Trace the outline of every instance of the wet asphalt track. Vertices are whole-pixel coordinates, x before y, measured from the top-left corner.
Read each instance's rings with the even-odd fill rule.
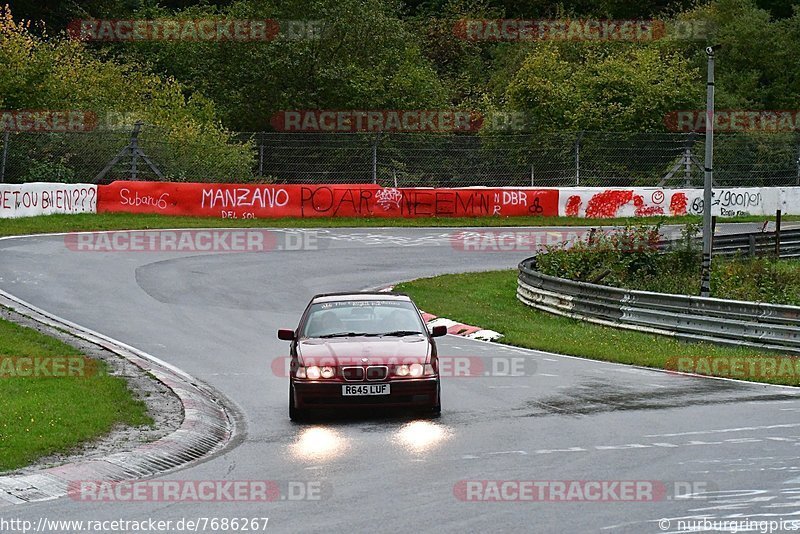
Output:
[[[287,345],[274,337],[277,327],[294,327],[308,299],[317,292],[367,289],[407,279],[450,272],[513,268],[526,253],[468,253],[452,248],[449,229],[319,230],[319,249],[249,254],[115,253],[71,252],[59,235],[0,241],[0,288],[50,312],[134,346],[183,369],[221,391],[244,414],[243,437],[237,447],[186,470],[166,475],[164,479],[323,481],[324,500],[258,503],[87,503],[68,499],[0,508],[0,517],[30,519],[172,519],[208,517],[269,517],[269,531],[286,532],[678,532],[678,518],[800,519],[800,402],[793,390],[687,377],[500,346],[449,336],[439,341],[441,356],[524,358],[535,374],[519,377],[463,377],[443,379],[443,416],[433,422],[404,417],[323,420],[309,425],[292,424],[286,416],[287,379],[271,372],[271,360],[285,355]],[[695,488],[712,490],[691,499],[667,499],[657,502],[461,502],[453,492],[459,480],[640,480],[696,482]],[[672,519],[669,529],[658,526],[661,518]]]

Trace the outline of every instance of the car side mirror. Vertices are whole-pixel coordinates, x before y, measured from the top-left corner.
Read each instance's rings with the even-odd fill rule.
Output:
[[[447,328],[447,327],[443,325],[433,326],[431,333],[431,337],[440,337],[445,335],[448,333]]]
[[[294,330],[288,329],[279,329],[277,333],[278,339],[286,341],[293,341],[295,338],[295,334]]]

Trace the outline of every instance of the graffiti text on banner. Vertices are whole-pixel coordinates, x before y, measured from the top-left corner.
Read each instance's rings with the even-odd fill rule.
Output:
[[[559,216],[595,218],[698,215],[703,213],[703,189],[670,189],[637,187],[633,188],[565,188],[561,190],[559,201]],[[786,189],[770,188],[731,188],[712,190],[712,214],[725,217],[749,215],[767,215],[774,214],[775,210],[781,208],[781,198],[787,194]]]
[[[96,212],[97,186],[86,184],[29,183],[27,184],[0,184],[0,218],[10,218],[61,213],[92,213]]]
[[[545,190],[498,188],[384,188],[373,184],[331,185],[249,185],[119,181],[100,187],[98,212],[157,213],[167,215],[184,215],[229,218],[330,217],[448,217],[558,215],[558,189]]]

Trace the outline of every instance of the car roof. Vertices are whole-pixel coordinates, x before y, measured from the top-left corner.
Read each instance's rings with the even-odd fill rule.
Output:
[[[410,297],[402,293],[390,292],[343,292],[339,293],[332,293],[318,294],[312,298],[312,303],[331,302],[354,300],[385,301],[411,301]]]

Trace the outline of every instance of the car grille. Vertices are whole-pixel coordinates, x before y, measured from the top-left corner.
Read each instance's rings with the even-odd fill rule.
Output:
[[[347,381],[360,381],[364,380],[364,367],[346,367],[342,368],[342,377]]]
[[[366,372],[367,380],[372,381],[383,380],[387,377],[388,373],[388,366],[368,366]]]
[[[365,367],[342,367],[342,377],[347,381],[362,381],[366,379],[368,381],[376,381],[385,380],[388,375],[388,366],[369,366]]]

